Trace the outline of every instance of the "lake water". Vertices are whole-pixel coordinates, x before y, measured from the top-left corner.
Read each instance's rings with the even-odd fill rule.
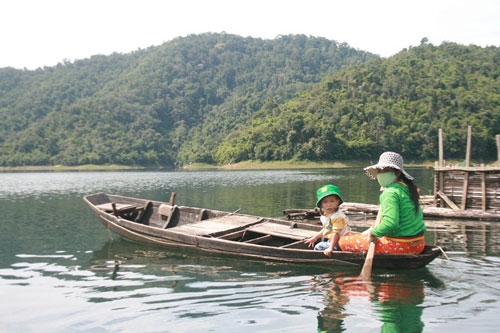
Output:
[[[270,216],[281,217],[283,208],[314,208],[316,188],[328,183],[339,185],[347,202],[377,203],[378,189],[376,181],[369,181],[360,168],[340,169],[250,171],[17,172],[0,172],[0,245],[0,332],[319,332],[495,332],[499,330],[500,222],[454,221],[427,221],[426,242],[447,248],[448,258],[440,257],[423,269],[403,271],[373,270],[372,283],[361,283],[348,279],[359,275],[361,269],[354,267],[317,267],[208,255],[185,249],[165,249],[133,243],[119,238],[103,227],[82,200],[83,195],[100,191],[167,202],[174,191],[177,204]],[[432,194],[432,170],[408,169],[426,194]],[[363,230],[369,222],[356,222],[356,229]]]

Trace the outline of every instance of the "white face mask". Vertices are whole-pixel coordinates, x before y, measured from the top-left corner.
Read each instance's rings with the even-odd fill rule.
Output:
[[[385,173],[381,173],[377,174],[377,180],[380,185],[380,186],[385,187],[395,182],[397,178],[395,172],[383,172]]]

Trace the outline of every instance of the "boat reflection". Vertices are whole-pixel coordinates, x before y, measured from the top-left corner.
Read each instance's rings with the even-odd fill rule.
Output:
[[[256,274],[260,273],[268,277],[278,277],[290,275],[307,275],[324,273],[325,269],[323,265],[305,265],[256,259],[237,258],[220,254],[212,255],[191,248],[183,247],[162,248],[151,245],[136,243],[120,238],[106,242],[101,249],[93,251],[93,256],[88,268],[92,271],[107,274],[112,278],[116,278],[117,273],[121,270],[129,270],[138,269],[163,276],[169,274],[177,274],[181,272],[199,275],[205,277],[212,275],[222,279],[221,273],[236,272]]]

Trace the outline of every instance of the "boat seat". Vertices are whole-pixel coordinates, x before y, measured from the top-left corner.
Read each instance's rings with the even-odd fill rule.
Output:
[[[137,208],[135,205],[127,204],[120,204],[112,202],[111,202],[95,206],[107,213],[113,213],[116,217],[122,216],[120,217],[130,218],[132,215],[137,213]]]
[[[214,237],[218,237],[224,234],[242,230],[252,225],[257,224],[262,222],[263,218],[248,216],[241,216],[227,215],[219,217],[207,219],[198,222],[181,225],[176,227],[175,230],[183,233],[187,233],[192,235]]]
[[[148,221],[152,214],[153,210],[153,203],[150,201],[148,201],[146,205],[140,209],[139,213],[135,221],[139,223],[144,224]]]
[[[174,225],[170,225],[171,224],[175,224],[178,222],[179,216],[179,210],[178,206],[175,205],[173,206],[165,204],[161,204],[159,207],[159,212],[161,219],[163,222],[160,226],[160,228],[166,229],[170,226],[171,227]],[[176,222],[171,222],[174,221]]]
[[[290,239],[301,240],[312,237],[318,233],[318,231],[312,230],[308,230],[296,228],[292,228],[288,225],[284,225],[272,223],[267,223],[265,222],[260,224],[249,227],[247,230],[251,232],[262,233],[260,234],[269,235]]]

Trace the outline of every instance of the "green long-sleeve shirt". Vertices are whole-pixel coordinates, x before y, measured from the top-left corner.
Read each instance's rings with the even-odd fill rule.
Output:
[[[382,213],[381,223],[373,228],[372,234],[377,237],[387,236],[392,237],[403,237],[414,236],[425,232],[426,228],[423,219],[423,213],[420,206],[416,214],[413,201],[411,199],[408,187],[404,183],[396,182],[386,187],[381,194],[379,200]]]

